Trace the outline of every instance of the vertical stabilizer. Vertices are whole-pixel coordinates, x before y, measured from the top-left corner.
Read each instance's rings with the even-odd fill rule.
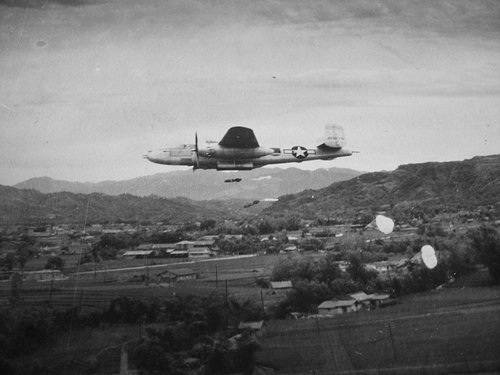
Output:
[[[325,127],[325,134],[324,145],[331,148],[341,148],[345,146],[344,130],[342,126],[333,124],[326,124]]]

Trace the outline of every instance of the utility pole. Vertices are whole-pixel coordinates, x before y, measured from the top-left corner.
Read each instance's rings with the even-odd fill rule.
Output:
[[[228,306],[228,283],[226,278],[225,283],[225,298],[226,306]]]
[[[392,347],[393,351],[394,359],[396,363],[397,360],[397,354],[394,339],[392,329],[392,321],[389,321],[388,324],[389,333]]]
[[[218,287],[218,271],[217,264],[215,265],[215,269],[216,285],[216,290]]]
[[[260,290],[261,300],[262,316],[263,321],[265,316],[265,315],[264,298],[262,289]]]
[[[52,268],[51,281],[50,285],[49,300],[49,304],[50,304],[53,291],[54,277],[54,265]]]
[[[149,284],[149,268],[148,259],[148,255],[145,256],[146,264],[146,272],[145,285],[148,286]]]

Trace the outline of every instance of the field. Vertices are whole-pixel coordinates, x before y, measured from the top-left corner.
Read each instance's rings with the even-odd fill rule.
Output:
[[[274,368],[279,374],[296,373],[312,373],[319,374],[342,373],[434,373],[500,371],[499,349],[500,345],[500,287],[478,287],[474,288],[452,288],[439,291],[410,296],[402,299],[401,304],[374,311],[353,313],[331,318],[276,321],[268,322],[267,330],[261,341],[262,349],[257,356],[258,363]]]
[[[145,266],[142,260],[142,266],[132,268],[86,271],[79,274],[70,274],[68,280],[58,280],[42,282],[23,282],[17,289],[20,304],[38,306],[46,304],[62,310],[74,307],[78,307],[88,310],[100,310],[105,309],[112,299],[122,296],[127,296],[146,301],[156,298],[170,298],[175,295],[186,295],[190,294],[207,295],[213,292],[226,293],[226,287],[229,295],[241,299],[249,298],[261,302],[260,288],[256,287],[255,282],[256,278],[269,276],[273,267],[283,256],[275,255],[224,259],[211,259],[207,261],[198,261],[194,262],[184,261],[166,264]],[[197,272],[199,276],[198,280],[172,283],[160,283],[155,276],[166,269],[173,270],[187,267]],[[12,286],[10,282],[1,282],[0,287],[0,306],[8,305],[12,294]],[[276,300],[276,296],[269,293],[264,293],[266,306]],[[148,275],[150,279],[149,283],[136,281]]]

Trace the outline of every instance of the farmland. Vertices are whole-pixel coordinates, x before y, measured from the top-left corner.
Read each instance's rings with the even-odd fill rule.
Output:
[[[474,288],[450,288],[406,297],[401,300],[401,304],[374,311],[354,313],[331,318],[273,321],[268,323],[267,331],[261,341],[262,349],[257,354],[257,362],[275,369],[279,373],[313,373],[320,374],[375,370],[379,373],[422,373],[423,369],[428,373],[473,372],[499,370],[498,350],[500,343],[500,287],[479,287]]]
[[[210,261],[178,262],[158,265],[144,266],[144,261],[130,268],[93,271],[86,271],[79,274],[70,274],[69,279],[41,282],[24,282],[17,290],[21,304],[37,306],[45,304],[62,310],[73,307],[78,307],[90,310],[103,310],[115,297],[126,296],[145,301],[161,298],[168,298],[174,295],[207,295],[215,291],[226,293],[226,286],[229,294],[237,298],[244,299],[248,298],[261,301],[260,288],[256,287],[255,282],[256,278],[269,276],[273,266],[284,256],[276,255],[263,256],[243,257],[212,259]],[[197,280],[172,283],[159,282],[154,276],[167,269],[172,270],[189,267],[200,276]],[[0,286],[0,303],[5,306],[12,295],[12,284],[4,281]],[[148,283],[136,281],[148,275],[150,279]],[[266,304],[274,301],[275,297],[267,294]]]

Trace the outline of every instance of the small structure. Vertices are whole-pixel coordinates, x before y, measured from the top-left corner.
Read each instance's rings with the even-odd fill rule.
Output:
[[[191,258],[209,258],[212,254],[209,248],[204,247],[200,248],[192,248],[188,250],[188,257]]]
[[[187,258],[188,256],[188,251],[186,250],[175,250],[169,253],[169,257],[176,258]]]
[[[175,248],[175,244],[170,244],[166,243],[168,244],[153,244],[152,247],[153,253],[155,257],[167,257],[170,255],[169,254],[173,252]]]
[[[350,297],[353,298],[356,302],[357,307],[356,309],[357,311],[362,310],[369,310],[371,306],[371,301],[370,296],[363,292],[359,292],[351,294],[350,293]]]
[[[383,307],[390,299],[390,295],[388,294],[371,294],[369,296],[372,307],[376,308],[381,307]]]
[[[285,249],[280,250],[280,253],[290,253],[298,251],[298,249],[296,245],[290,245],[284,248]]]
[[[156,276],[163,282],[167,281],[170,282],[175,282],[189,280],[194,280],[198,278],[198,275],[196,271],[186,268],[182,269],[177,269],[167,270],[160,273]]]
[[[152,257],[153,253],[153,250],[129,250],[131,251],[126,251],[123,255],[123,257],[128,258],[132,258],[139,259],[148,258]]]
[[[63,280],[67,278],[60,270],[54,269],[46,269],[44,270],[24,272],[22,276],[24,280],[28,281],[29,280],[41,282],[47,281],[58,280]]]
[[[263,320],[258,321],[240,322],[238,326],[238,331],[243,331],[247,330],[251,331],[253,335],[257,337],[262,336],[264,327],[265,325]]]
[[[271,281],[270,284],[272,289],[275,290],[287,290],[293,288],[292,281],[287,280],[289,281]]]
[[[349,312],[353,312],[356,311],[356,300],[352,299],[350,300],[333,300],[325,301],[318,306],[318,315],[337,315]]]

